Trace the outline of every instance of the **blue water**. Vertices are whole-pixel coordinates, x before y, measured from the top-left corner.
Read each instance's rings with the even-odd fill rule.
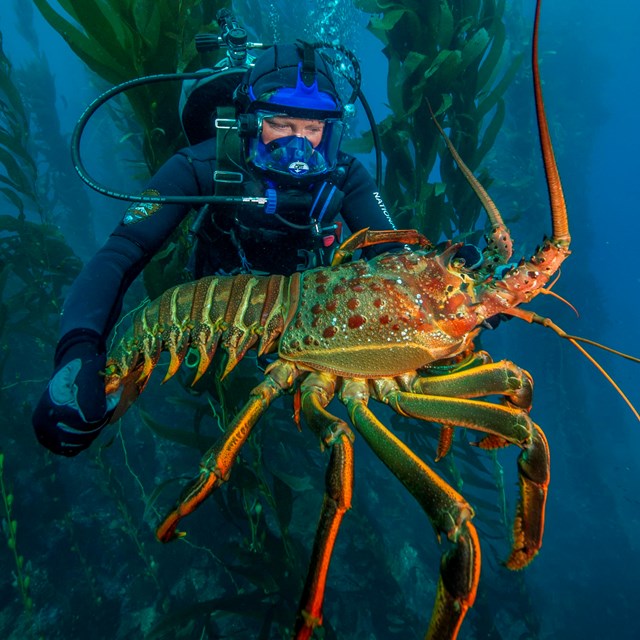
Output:
[[[246,521],[236,515],[233,528],[222,517],[223,503],[212,501],[188,523],[192,544],[161,547],[153,539],[154,516],[145,512],[145,499],[167,478],[187,477],[197,469],[198,453],[169,446],[160,451],[136,413],[99,458],[86,455],[70,461],[45,457],[34,441],[3,428],[0,443],[5,455],[5,482],[13,487],[19,546],[30,575],[35,617],[24,617],[12,576],[14,559],[0,543],[0,635],[8,638],[141,638],[166,614],[194,602],[235,594],[236,583],[219,567],[237,564],[252,535]],[[640,424],[602,375],[568,343],[543,328],[512,320],[482,339],[495,359],[508,358],[530,371],[535,381],[534,418],[548,436],[553,461],[544,546],[530,567],[514,576],[499,565],[487,540],[483,544],[485,559],[477,603],[464,624],[459,638],[632,639],[640,637],[637,602],[640,567],[640,498],[637,492],[640,469]],[[578,308],[579,317],[559,301],[539,298],[533,307],[566,330],[640,357],[636,333],[640,286],[638,265],[640,182],[638,178],[640,75],[637,69],[637,26],[640,22],[640,5],[629,0],[594,3],[569,1],[544,4],[540,46],[545,95],[570,215],[573,251],[554,290]],[[423,513],[359,442],[354,512],[346,517],[331,574],[325,615],[338,636],[347,625],[353,638],[421,637],[427,625],[439,559],[437,544]],[[69,134],[84,106],[101,91],[64,43],[35,13],[41,48],[55,77],[58,96],[55,106],[64,133]],[[363,62],[364,88],[378,117],[384,116],[385,85],[379,44],[362,26],[352,10],[342,5],[329,26],[356,48]],[[301,469],[314,468],[310,489],[293,503],[314,523],[322,489],[322,459],[311,436],[299,436],[291,425],[291,438],[306,437],[310,459],[292,460],[267,439],[263,446],[288,475],[300,476]],[[256,637],[261,624],[237,614],[220,622],[224,636],[195,616],[172,638]],[[17,69],[31,61],[34,54],[14,27],[14,7],[0,4],[0,21],[5,51]],[[639,365],[590,349],[637,406]],[[15,398],[32,403],[50,371],[34,372],[26,359],[5,377],[24,379]],[[97,243],[101,243],[120,217],[122,206],[91,196]],[[511,231],[531,249],[550,228],[546,209],[535,219],[519,220]],[[359,555],[362,575],[396,576],[400,592],[382,580],[363,585],[360,577],[340,571]],[[513,510],[515,454],[505,451],[499,455],[505,474],[508,507]],[[274,19],[274,5],[262,3],[265,40],[288,29],[286,21]],[[173,402],[162,412],[162,398],[144,407],[162,422],[186,420]],[[252,562],[279,583],[287,580],[257,552]],[[503,212],[508,214],[510,203],[528,195],[501,189]],[[529,83],[520,83],[511,93],[513,101],[529,101]],[[508,3],[530,20],[533,2]],[[293,617],[296,602],[285,599],[277,615]],[[127,165],[124,160],[114,177],[129,181]],[[178,489],[174,482],[160,500],[165,506]],[[370,537],[363,535],[362,519],[376,523]],[[387,618],[388,636],[370,620]],[[508,554],[505,540],[496,543],[501,559]],[[482,543],[483,515],[477,508]],[[312,539],[303,539],[307,554]],[[83,258],[87,247],[75,247]],[[105,160],[105,173],[115,165]]]

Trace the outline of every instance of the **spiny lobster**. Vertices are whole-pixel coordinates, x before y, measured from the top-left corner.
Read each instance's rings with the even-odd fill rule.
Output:
[[[219,345],[227,352],[225,376],[252,347],[260,354],[278,354],[218,442],[203,457],[199,475],[190,483],[156,532],[163,543],[184,535],[176,530],[179,522],[228,479],[236,457],[256,423],[277,396],[295,391],[306,422],[330,453],[325,494],[308,574],[294,629],[296,639],[310,638],[314,628],[322,624],[322,607],[327,571],[341,520],[351,504],[353,473],[353,432],[348,425],[325,408],[336,395],[346,405],[351,422],[375,452],[419,502],[439,536],[445,535],[451,546],[442,559],[436,601],[426,638],[455,639],[468,608],[474,604],[480,571],[480,549],[471,506],[376,418],[367,405],[370,398],[389,405],[399,414],[442,424],[438,458],[448,453],[454,426],[484,432],[480,448],[491,449],[513,444],[523,449],[518,459],[520,497],[515,519],[513,548],[506,565],[513,570],[526,566],[541,548],[549,473],[549,452],[545,435],[530,417],[532,381],[528,373],[509,361],[493,362],[486,352],[473,352],[473,342],[487,319],[501,313],[539,322],[540,316],[517,308],[542,292],[569,253],[570,236],[564,199],[544,113],[537,60],[537,39],[540,5],[538,0],[534,25],[533,52],[534,91],[542,153],[551,203],[552,233],[529,259],[511,266],[512,240],[495,205],[467,168],[435,120],[453,156],[487,210],[491,223],[481,267],[470,269],[458,255],[459,243],[436,249],[416,231],[359,231],[339,248],[332,266],[292,275],[211,277],[170,289],[136,315],[132,329],[112,352],[107,367],[106,392],[122,394],[113,420],[117,420],[143,389],[164,350],[171,354],[166,378],[172,377],[189,351],[200,355],[195,380],[204,373]],[[369,261],[344,262],[358,248],[391,240],[421,247],[379,256]],[[436,365],[450,364],[450,373],[436,375]],[[500,404],[481,399],[490,395],[501,396]]]

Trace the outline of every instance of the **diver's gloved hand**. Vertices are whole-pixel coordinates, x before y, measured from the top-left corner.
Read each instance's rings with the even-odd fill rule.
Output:
[[[104,341],[96,332],[85,330],[73,330],[61,339],[56,350],[54,373],[33,414],[32,421],[38,441],[54,453],[67,456],[74,456],[89,446],[108,422],[117,403],[117,398],[106,398],[104,388],[104,373],[106,362]]]

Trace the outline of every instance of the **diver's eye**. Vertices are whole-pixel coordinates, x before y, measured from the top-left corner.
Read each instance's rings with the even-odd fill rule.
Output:
[[[270,128],[277,131],[285,131],[290,129],[291,128],[289,124],[274,121],[268,120],[265,121],[269,128]]]

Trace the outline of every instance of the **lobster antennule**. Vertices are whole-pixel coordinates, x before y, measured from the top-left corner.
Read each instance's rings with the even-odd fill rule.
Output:
[[[488,193],[461,157],[448,136],[438,121],[428,101],[426,101],[433,121],[460,170],[480,201],[488,215],[492,227],[491,232],[487,234],[487,251],[499,258],[499,264],[506,264],[512,256],[513,246],[509,230],[505,224],[497,207]]]

